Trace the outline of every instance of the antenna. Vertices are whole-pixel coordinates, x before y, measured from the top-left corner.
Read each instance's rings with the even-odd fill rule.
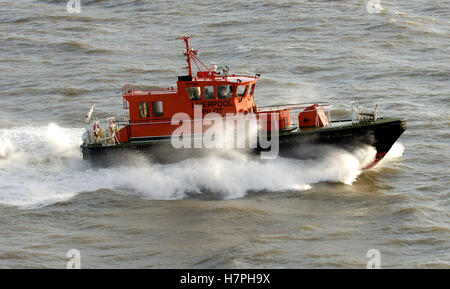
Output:
[[[205,65],[197,56],[198,56],[198,50],[195,50],[191,49],[190,45],[189,40],[191,36],[187,35],[188,36],[177,37],[177,39],[180,39],[186,42],[186,52],[182,52],[187,58],[187,66],[185,67],[189,72],[189,76],[193,78],[192,71],[192,61],[193,61],[199,71],[203,73],[203,72],[200,68],[199,64],[203,66],[206,70],[210,72],[214,69],[216,69],[216,67],[214,68],[210,68]]]
[[[182,53],[187,57],[187,64],[186,68],[189,72],[189,76],[193,77],[192,76],[192,72],[191,59],[191,53],[197,53],[197,51],[191,50],[189,40],[191,36],[190,35],[186,35],[188,36],[177,37],[177,39],[182,39],[186,44],[186,52]]]

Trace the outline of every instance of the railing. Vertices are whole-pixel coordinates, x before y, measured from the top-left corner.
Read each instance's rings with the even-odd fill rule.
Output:
[[[111,118],[99,120],[98,119],[94,121],[88,123],[88,125],[86,133],[83,137],[83,142],[86,144],[96,144],[94,143],[105,145],[114,145],[119,143],[118,132],[121,128],[129,124],[128,120],[121,121],[117,121],[112,116]]]
[[[331,105],[327,102],[318,102],[314,103],[301,103],[289,104],[271,105],[259,106],[259,108],[266,108],[273,109],[271,108],[278,109],[287,109],[296,110],[305,109],[313,105],[313,104],[317,104],[320,107],[330,107],[330,109],[332,105]]]
[[[107,119],[97,120],[89,123],[87,131],[88,133],[84,142],[90,144],[95,143],[99,143],[103,145],[113,145],[118,143],[117,132],[122,128],[126,126],[172,125],[172,119],[147,121],[143,122],[130,122],[129,119],[121,120],[116,121],[113,117]],[[259,107],[261,110],[255,114],[237,114],[231,117],[238,119],[248,116],[258,118],[257,113],[265,114],[269,114],[275,117],[285,116],[287,109],[290,115],[294,113],[295,117],[290,116],[290,119],[296,120],[292,123],[289,123],[286,127],[290,129],[295,129],[298,125],[298,112],[305,112],[317,110],[317,108],[321,109],[327,116],[329,123],[331,123],[331,114],[330,116],[331,105],[327,103],[318,103],[319,106],[307,109],[313,105],[310,103],[299,103],[295,104],[272,105]],[[205,118],[195,118],[177,119],[178,123],[189,123],[204,122]],[[126,85],[131,89],[126,92],[124,85],[123,93],[126,95],[131,95],[135,92],[131,85]],[[208,121],[218,120],[219,119],[223,120],[223,116],[219,117],[213,118],[207,118]],[[317,128],[319,125],[319,121],[318,114],[316,114],[315,125]],[[99,136],[99,127],[103,133],[103,136]],[[111,119],[113,119],[114,126],[111,129]],[[230,115],[225,115],[225,117],[230,117]]]
[[[297,118],[299,112],[307,112],[316,111],[316,107],[309,108],[315,104],[310,103],[297,103],[293,104],[287,104],[275,105],[259,106],[260,112],[274,111],[285,110],[289,110],[292,118],[297,121],[291,124],[291,125],[295,126],[299,126],[298,121],[298,116]],[[331,124],[331,109],[332,105],[326,102],[321,102],[315,103],[319,106],[317,108],[321,109],[325,113],[328,120],[329,124]],[[316,114],[315,127],[319,127],[319,116],[320,115]]]
[[[352,113],[352,122],[355,123],[361,121],[374,121],[378,119],[380,114],[379,107],[382,98],[380,98],[376,100],[374,104],[374,108],[372,112],[368,112],[363,110],[363,105],[358,102],[360,101],[350,101]]]
[[[135,92],[134,90],[134,86],[131,84],[126,84],[124,85],[123,85],[122,89],[123,103],[123,107],[124,109],[128,109],[128,102],[126,98],[128,96],[133,96]]]

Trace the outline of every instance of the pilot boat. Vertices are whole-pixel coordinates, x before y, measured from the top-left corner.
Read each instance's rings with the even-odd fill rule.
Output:
[[[136,90],[132,84],[126,84],[122,87],[123,107],[129,114],[122,120],[111,117],[105,120],[93,119],[95,104],[86,115],[85,120],[88,126],[84,134],[81,149],[84,159],[100,165],[122,164],[136,156],[143,156],[157,162],[173,162],[192,157],[198,157],[208,152],[221,153],[225,147],[219,134],[224,127],[212,128],[219,123],[242,123],[244,128],[252,127],[255,133],[248,133],[251,129],[247,129],[244,141],[232,148],[250,153],[264,155],[269,159],[269,153],[275,149],[275,157],[287,155],[306,147],[329,145],[350,149],[363,145],[373,146],[377,153],[368,168],[372,167],[383,158],[406,128],[406,120],[397,118],[380,117],[377,103],[372,112],[365,112],[358,103],[353,103],[352,108],[351,119],[331,120],[331,107],[330,103],[286,104],[266,106],[258,106],[255,101],[256,85],[261,75],[246,75],[230,74],[227,66],[218,72],[217,66],[208,67],[199,59],[198,51],[190,48],[190,36],[179,37],[185,42],[186,49],[183,53],[186,57],[186,65],[187,75],[179,76],[176,88],[170,87],[164,90]],[[231,134],[235,137],[239,137],[244,133],[235,126]],[[210,139],[209,146],[205,145],[205,136]],[[223,119],[233,120],[228,122]]]

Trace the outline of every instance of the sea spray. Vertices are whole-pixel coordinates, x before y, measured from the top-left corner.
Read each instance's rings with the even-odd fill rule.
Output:
[[[78,152],[77,150],[80,143],[75,141],[71,137],[71,131],[67,129],[64,129],[53,123],[50,123],[47,127],[45,136],[49,146],[54,151],[60,156],[65,156],[69,157],[70,156],[74,157]]]
[[[4,137],[3,137],[1,138],[0,139],[0,158],[5,158],[12,152],[14,148],[12,143],[8,138]]]
[[[403,144],[399,142],[396,142],[391,148],[383,160],[389,161],[390,160],[401,158],[403,155],[405,148]]]
[[[390,166],[392,162],[398,161],[401,160],[405,150],[405,148],[403,144],[399,142],[396,142],[385,156],[373,169],[377,170],[381,169],[386,166]]]
[[[44,127],[31,127],[0,130],[1,139],[4,147],[14,151],[14,161],[8,153],[6,158],[0,160],[0,203],[27,208],[50,205],[57,202],[65,201],[83,192],[91,192],[101,189],[119,190],[124,193],[134,194],[146,199],[181,199],[193,194],[201,194],[211,192],[221,199],[243,198],[250,191],[263,191],[276,192],[310,190],[314,184],[320,182],[336,182],[350,185],[356,180],[362,169],[375,156],[375,150],[369,146],[360,147],[351,152],[330,146],[318,147],[314,158],[293,158],[282,157],[272,160],[261,161],[257,156],[242,154],[232,150],[220,155],[186,160],[173,164],[156,164],[143,159],[137,159],[133,166],[120,166],[104,168],[97,168],[82,160],[79,148],[80,140],[83,129],[59,128],[55,123]]]

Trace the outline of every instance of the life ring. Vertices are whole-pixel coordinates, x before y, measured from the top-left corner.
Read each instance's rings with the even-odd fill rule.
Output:
[[[109,128],[111,132],[118,133],[118,126],[116,122],[114,117],[112,117],[108,119],[109,121]]]
[[[93,128],[93,133],[95,138],[97,139],[103,137],[103,134],[102,129],[97,121],[96,123],[95,121]]]
[[[113,134],[114,142],[118,144],[119,143],[118,132],[118,126],[116,122],[114,117],[112,117],[108,119],[109,124],[109,128],[110,132],[111,133]]]
[[[98,137],[98,133],[99,125],[96,121],[93,126],[93,135],[96,137]]]

